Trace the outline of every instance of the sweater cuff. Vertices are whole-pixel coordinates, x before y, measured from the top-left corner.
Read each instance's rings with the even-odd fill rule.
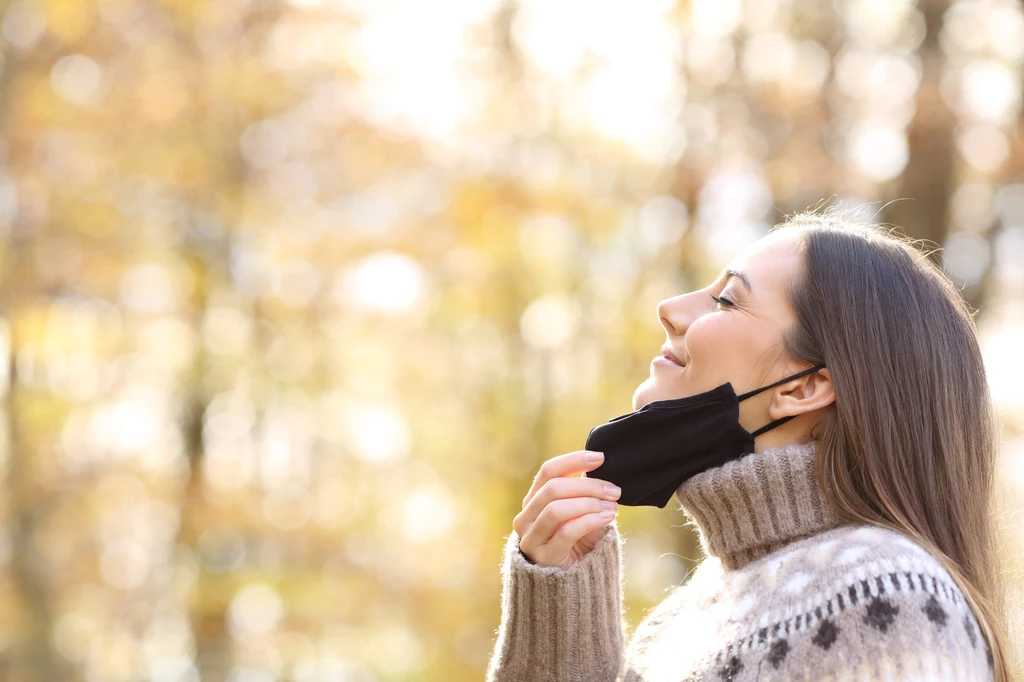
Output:
[[[519,536],[513,531],[508,537],[505,547],[502,569],[503,584],[501,625],[488,670],[487,682],[523,681],[534,680],[614,682],[621,666],[625,637],[622,615],[621,552],[622,542],[614,520],[592,551],[567,569],[530,563],[519,549]]]

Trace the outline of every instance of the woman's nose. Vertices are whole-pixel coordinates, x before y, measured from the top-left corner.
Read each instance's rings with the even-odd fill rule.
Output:
[[[696,292],[692,292],[662,300],[657,307],[657,311],[661,324],[669,335],[680,336],[684,335],[690,324],[705,311],[699,309]]]

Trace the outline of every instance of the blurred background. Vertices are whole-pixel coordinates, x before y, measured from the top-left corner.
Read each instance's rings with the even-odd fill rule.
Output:
[[[1003,433],[999,514],[1011,604],[1024,597],[1024,362],[1024,146],[1021,111],[1024,17],[1018,2],[864,0],[248,0],[16,0],[0,8],[0,604],[0,678],[20,682],[481,681],[500,618],[500,551],[533,476],[544,459],[582,448],[590,428],[624,412],[665,337],[654,310],[658,300],[708,283],[733,255],[795,211],[842,203],[864,221],[893,223],[945,249],[937,258],[975,308]],[[693,568],[700,552],[674,500],[665,510],[623,508],[628,630]]]

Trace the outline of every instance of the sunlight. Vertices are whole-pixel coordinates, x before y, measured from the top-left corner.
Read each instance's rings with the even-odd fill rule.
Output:
[[[403,254],[389,251],[382,251],[367,256],[345,277],[344,286],[349,300],[364,308],[394,314],[402,313],[419,301],[423,293],[424,279],[421,266],[413,259]]]
[[[514,26],[514,35],[524,54],[542,78],[566,83],[579,71],[589,71],[579,86],[579,94],[572,88],[561,104],[570,120],[579,120],[601,136],[627,144],[634,152],[651,161],[663,162],[674,149],[673,140],[678,134],[676,121],[685,91],[685,82],[678,73],[682,42],[664,16],[672,4],[658,1],[625,4],[607,1],[547,3],[532,1],[524,3]],[[574,31],[563,30],[570,21]]]
[[[454,1],[430,3],[403,0],[399,2],[374,3],[373,9],[365,12],[364,22],[351,57],[365,78],[358,86],[367,113],[381,124],[440,141],[453,139],[462,124],[471,118],[477,106],[472,91],[472,83],[459,68],[465,53],[467,28],[489,16],[496,4],[493,0],[476,3]]]
[[[451,530],[454,520],[454,506],[450,495],[441,485],[431,484],[418,487],[409,493],[403,503],[402,510],[402,529],[408,541],[418,543],[428,543],[444,536]]]
[[[541,349],[553,349],[565,343],[573,334],[577,326],[579,314],[578,305],[575,299],[561,294],[554,294],[532,301],[523,313],[520,320],[520,331],[524,340],[531,346]]]
[[[229,608],[229,620],[231,632],[238,638],[242,638],[265,633],[275,628],[284,614],[284,605],[278,592],[272,586],[262,583],[253,583],[244,586],[236,592]]]
[[[909,149],[906,137],[901,126],[890,120],[881,119],[873,121],[866,121],[855,126],[849,136],[850,155],[853,162],[861,171],[876,181],[885,181],[898,175],[907,164],[909,157]]]
[[[1024,322],[1008,322],[988,330],[981,330],[981,343],[983,356],[986,367],[990,392],[999,412],[1019,412],[1024,409],[1024,391],[1020,390],[1024,383],[1024,363],[1020,363],[1020,350],[1024,345]]]
[[[386,463],[396,461],[409,455],[412,449],[412,440],[404,419],[396,409],[386,405],[361,402],[351,404],[343,417],[347,422],[349,435],[355,455],[369,463]]]
[[[967,63],[961,74],[961,84],[960,107],[963,113],[970,115],[979,119],[1000,123],[1012,121],[1020,111],[1021,101],[1020,76],[1000,61],[989,59],[975,59]]]

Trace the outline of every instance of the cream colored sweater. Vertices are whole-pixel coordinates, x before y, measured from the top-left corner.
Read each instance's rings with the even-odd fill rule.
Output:
[[[927,551],[901,534],[870,526],[839,526],[813,478],[814,445],[791,445],[748,455],[694,477],[679,488],[676,495],[698,529],[706,557],[682,587],[677,587],[644,617],[628,641],[622,616],[622,539],[614,522],[592,552],[568,570],[529,564],[519,551],[516,532],[508,535],[502,566],[503,585],[501,622],[487,672],[487,682],[675,682],[705,680],[992,680],[990,654],[974,617],[951,577]]]

